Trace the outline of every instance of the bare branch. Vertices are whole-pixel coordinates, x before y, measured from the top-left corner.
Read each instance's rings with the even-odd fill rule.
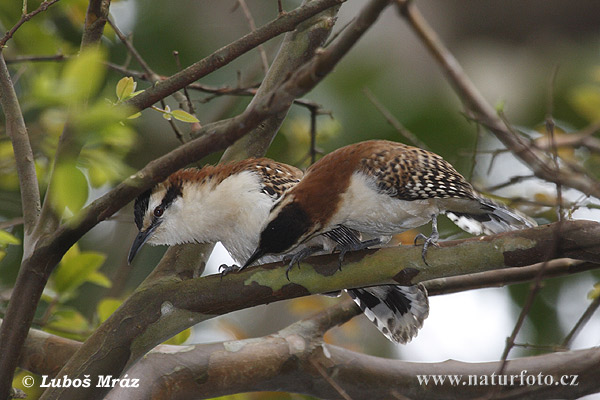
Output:
[[[364,88],[363,92],[371,102],[384,117],[393,128],[412,144],[416,146],[424,149],[428,149],[427,145],[419,139],[411,132],[402,125],[391,113],[373,94],[368,88]]]
[[[243,11],[245,17],[247,21],[251,32],[256,31],[256,26],[253,18],[249,8],[245,0],[237,0]],[[265,75],[269,69],[269,65],[267,56],[264,46],[260,45],[256,47],[258,51],[259,51],[263,68]]]
[[[498,368],[500,362],[474,363],[448,361],[437,363],[416,363],[369,356],[324,343],[312,328],[315,319],[322,319],[322,314],[293,324],[275,334],[259,338],[220,343],[189,346],[165,346],[150,353],[128,372],[128,376],[138,378],[142,382],[153,382],[136,388],[114,388],[106,399],[115,400],[125,399],[130,400],[153,398],[207,398],[260,390],[269,390],[302,393],[320,398],[383,399],[403,398],[422,399],[459,398],[463,399],[488,398],[495,385],[500,387],[498,399],[572,398],[600,391],[599,371],[594,366],[600,361],[600,350],[596,348],[510,360],[505,375],[516,376],[513,384],[489,385],[490,377]],[[465,385],[457,385],[450,382],[422,384],[417,376],[446,375],[460,376]],[[555,382],[566,375],[570,378],[562,384],[548,385],[536,380],[539,373],[553,376]],[[331,313],[354,305],[344,302],[325,311]],[[570,386],[572,376],[577,376],[576,385]],[[485,377],[488,384],[480,384]],[[475,384],[466,385],[469,380]],[[531,377],[536,378],[531,385]]]
[[[19,181],[21,195],[23,218],[25,230],[24,249],[24,258],[28,257],[33,250],[33,245],[31,235],[38,220],[41,206],[40,195],[32,150],[27,130],[16,93],[14,89],[2,52],[0,54],[0,101],[6,120],[6,132],[12,143],[15,160]]]
[[[104,27],[108,19],[110,5],[111,1],[109,0],[90,0],[86,14],[84,29],[81,44],[81,49],[91,46],[95,46],[99,44],[104,32]]]

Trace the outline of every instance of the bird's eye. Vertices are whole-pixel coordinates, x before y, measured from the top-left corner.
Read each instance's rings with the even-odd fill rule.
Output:
[[[157,206],[154,210],[153,213],[155,217],[161,217],[163,215],[164,211],[164,210],[161,206]]]

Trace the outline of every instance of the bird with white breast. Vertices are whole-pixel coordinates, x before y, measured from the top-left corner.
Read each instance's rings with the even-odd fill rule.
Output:
[[[424,225],[432,220],[432,233],[424,243],[422,255],[424,262],[429,244],[436,244],[439,237],[437,226],[437,215],[444,214],[463,230],[475,235],[490,234],[536,226],[536,222],[520,212],[490,199],[477,192],[455,168],[441,157],[429,151],[395,142],[380,140],[372,140],[342,147],[323,157],[309,168],[301,181],[288,190],[272,209],[266,225],[260,235],[259,245],[243,267],[268,254],[289,253],[312,238],[334,230],[341,226],[375,237],[379,243],[385,243],[395,234]],[[356,250],[374,244],[372,239],[352,248]]]
[[[259,244],[261,232],[266,224],[273,206],[288,191],[301,181],[302,173],[298,168],[263,158],[245,160],[233,163],[178,171],[137,198],[134,207],[135,220],[139,232],[133,243],[128,258],[130,263],[144,243],[172,245],[186,243],[212,243],[220,241],[236,262],[240,263],[250,258]],[[347,291],[365,314],[387,338],[396,343],[406,343],[416,335],[429,311],[427,293],[422,285],[405,286],[393,285],[383,285],[374,287],[351,289]],[[316,249],[330,251],[335,247],[346,249],[360,246],[359,235],[342,225],[337,225],[322,235],[316,235],[293,247],[298,250],[307,250],[303,254],[310,254]],[[282,251],[275,255],[262,255],[246,265],[282,260]],[[289,229],[295,233],[295,221],[290,221]],[[285,235],[290,233],[283,229]]]

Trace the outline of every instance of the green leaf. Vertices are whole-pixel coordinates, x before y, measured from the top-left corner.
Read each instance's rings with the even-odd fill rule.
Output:
[[[6,251],[2,250],[0,250],[0,262],[6,255]]]
[[[89,48],[84,50],[76,57],[68,61],[62,73],[62,84],[60,88],[62,93],[66,99],[68,104],[76,104],[87,99],[97,92],[104,78],[105,68],[103,64],[104,56],[103,52],[98,48]]]
[[[14,245],[18,245],[22,242],[17,238],[11,234],[3,230],[0,230],[0,246]]]
[[[78,340],[84,339],[86,335],[91,329],[89,324],[85,317],[79,312],[73,309],[67,308],[62,308],[52,314],[52,318],[49,324],[44,326],[43,330],[48,332],[57,334],[63,337],[66,337]]]
[[[88,197],[88,183],[83,173],[72,163],[61,163],[56,168],[53,174],[53,182],[51,186],[51,198],[56,210],[61,215],[67,207],[73,213],[78,212],[84,205]]]
[[[108,277],[102,273],[97,271],[94,271],[88,276],[87,281],[106,288],[110,288],[112,285],[112,283]]]
[[[183,344],[190,336],[191,334],[191,328],[189,328],[185,330],[172,337],[163,343],[164,344],[179,345]]]
[[[184,122],[195,123],[200,122],[197,118],[190,114],[182,110],[175,110],[170,114],[176,119]]]
[[[97,313],[101,324],[108,319],[118,308],[122,303],[122,301],[114,298],[105,298],[101,300],[97,307]]]
[[[124,77],[117,83],[116,90],[116,94],[119,101],[124,101],[128,99],[132,94],[135,90],[137,84],[132,77]]]
[[[69,296],[73,294],[76,289],[86,282],[90,281],[90,278],[105,261],[106,256],[100,253],[91,251],[81,252],[80,253],[77,248],[73,251],[69,250],[53,274],[52,278],[55,290],[61,295],[65,295]],[[97,279],[97,277],[92,277],[92,280]]]
[[[126,118],[128,119],[136,119],[140,117],[142,115],[141,112],[137,112],[137,113],[131,115]]]

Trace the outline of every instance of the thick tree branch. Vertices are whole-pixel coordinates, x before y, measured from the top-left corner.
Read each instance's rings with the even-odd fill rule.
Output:
[[[350,399],[382,399],[407,398],[413,399],[488,398],[494,391],[498,399],[547,398],[573,398],[600,391],[600,373],[595,366],[600,360],[600,349],[596,348],[517,359],[509,362],[505,374],[513,377],[514,385],[491,385],[492,375],[498,368],[500,362],[472,363],[449,361],[438,363],[419,363],[379,358],[323,343],[322,338],[324,331],[359,313],[358,308],[348,299],[310,318],[297,322],[274,334],[260,338],[193,346],[165,347],[152,352],[128,371],[128,377],[139,379],[139,388],[114,388],[106,399],[117,400],[125,399],[170,398],[204,399],[238,393],[269,390],[301,393],[321,398],[341,399],[342,392]],[[421,384],[417,376],[446,375],[461,376],[464,382],[472,379],[477,383],[469,385],[435,384],[431,381],[429,385]],[[528,384],[533,377],[537,383],[539,373],[552,376],[555,382],[566,376],[565,385]],[[577,386],[571,386],[573,375],[577,375]],[[488,385],[481,384],[486,378]]]
[[[360,287],[392,283],[409,284],[437,278],[533,264],[545,261],[550,248],[556,248],[556,255],[600,263],[600,224],[588,221],[574,221],[497,235],[440,243],[441,247],[433,249],[428,253],[429,268],[422,263],[420,246],[405,246],[349,253],[342,271],[338,271],[337,255],[328,255],[310,258],[300,265],[300,271],[294,269],[290,274],[291,281],[286,280],[283,266],[277,263],[248,269],[238,274],[229,274],[222,279],[217,275],[177,282],[166,279],[133,294],[125,305],[102,325],[60,372],[71,377],[87,375],[120,375],[125,363],[131,365],[148,350],[138,339],[144,337],[153,337],[158,343],[176,332],[200,321],[240,309],[314,293],[323,293],[351,287]],[[82,389],[63,392],[61,398],[89,397]],[[557,244],[553,239],[557,233],[560,239]],[[62,391],[54,390],[53,396]],[[176,315],[172,310],[180,310]]]
[[[95,46],[99,44],[104,32],[104,27],[108,19],[110,5],[111,1],[109,0],[90,0],[86,14],[84,29],[81,44],[81,49],[91,46]]]
[[[400,12],[440,65],[448,80],[463,103],[474,115],[473,119],[487,127],[514,155],[525,163],[534,173],[539,178],[576,189],[586,194],[600,198],[600,182],[585,174],[572,169],[565,165],[559,171],[550,157],[538,150],[528,141],[519,136],[499,117],[495,111],[487,102],[470,80],[454,56],[448,50],[435,32],[410,0],[396,0]]]

